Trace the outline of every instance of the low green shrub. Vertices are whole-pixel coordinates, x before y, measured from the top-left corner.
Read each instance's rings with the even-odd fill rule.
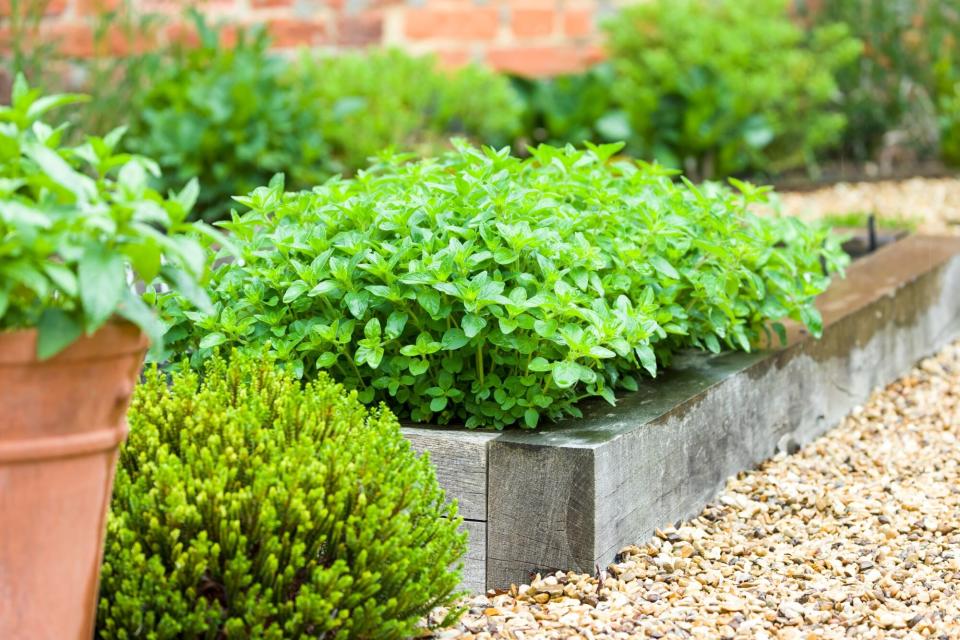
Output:
[[[511,142],[519,127],[520,101],[506,78],[475,66],[443,73],[432,57],[417,58],[392,49],[316,59],[305,57],[293,65],[271,53],[264,31],[239,29],[235,46],[222,46],[221,32],[193,13],[200,46],[177,46],[169,52],[142,59],[137,71],[152,80],[132,100],[129,147],[157,158],[166,173],[161,188],[174,187],[197,175],[202,187],[199,208],[207,220],[223,218],[229,209],[229,196],[246,193],[282,171],[291,185],[301,189],[337,173],[353,174],[386,147],[430,153],[449,147],[448,137],[457,134],[497,144]]]
[[[508,152],[462,146],[454,153],[416,163],[386,162],[352,180],[333,180],[309,192],[285,193],[280,179],[237,200],[252,210],[221,224],[230,231],[243,259],[215,269],[210,290],[217,311],[212,316],[181,309],[176,294],[161,299],[170,328],[166,337],[174,353],[192,353],[197,364],[218,344],[258,350],[265,344],[306,378],[327,369],[366,402],[382,399],[412,421],[504,427],[519,422],[533,428],[541,419],[580,414],[576,402],[591,395],[614,400],[614,389],[637,389],[640,368],[652,375],[675,351],[689,347],[750,349],[768,339],[770,322],[789,315],[818,333],[820,321],[812,301],[829,284],[819,260],[836,269],[845,258],[826,230],[787,218],[758,218],[746,208],[766,191],[743,184],[740,195],[717,185],[679,186],[658,166],[609,161],[619,144],[580,150],[540,146],[527,161],[510,156]]]
[[[207,220],[220,219],[228,209],[230,195],[245,193],[268,180],[274,173],[284,171],[295,184],[311,184],[329,175],[325,161],[327,154],[316,112],[301,110],[285,80],[286,63],[269,52],[269,41],[263,30],[239,30],[235,46],[221,46],[221,31],[206,24],[198,13],[193,13],[200,46],[178,45],[169,51],[141,60],[140,74],[150,79],[131,99],[130,122],[127,148],[157,159],[165,175],[158,185],[162,190],[177,188],[193,177],[199,177],[201,189],[197,208]]]
[[[890,132],[898,131],[898,144],[910,147],[920,155],[932,155],[936,148],[938,114],[941,90],[938,86],[938,76],[948,75],[960,80],[960,47],[956,37],[960,26],[960,0],[832,0],[818,3],[797,3],[798,8],[807,7],[804,17],[816,26],[841,22],[846,24],[854,35],[865,43],[864,53],[856,65],[849,65],[837,71],[841,107],[849,125],[842,141],[841,152],[859,161],[874,161],[887,143],[885,139]],[[952,82],[945,89],[952,94]]]
[[[960,166],[960,60],[953,60],[959,52],[950,50],[947,45],[941,48],[941,55],[935,67],[937,110],[937,126],[939,137],[939,154],[942,161],[947,165],[956,167]],[[949,45],[957,48],[957,43],[954,39]],[[956,16],[960,21],[960,12]]]
[[[369,159],[388,147],[418,151],[428,155],[449,147],[448,137],[458,134],[490,144],[505,144],[511,142],[518,129],[521,103],[506,78],[477,66],[469,66],[453,71],[441,71],[433,57],[414,57],[399,50],[387,49],[319,58],[305,56],[289,72],[289,83],[302,112],[316,114],[324,137],[330,146],[330,166],[333,171],[350,173],[367,166]]]
[[[940,154],[943,161],[950,166],[960,166],[960,81],[954,85],[952,93],[945,93],[940,97],[938,118],[940,138]]]
[[[396,418],[385,409],[367,411],[356,399],[323,376],[304,386],[266,357],[234,355],[229,364],[218,358],[209,362],[202,379],[188,370],[169,379],[154,369],[136,390],[129,416],[131,435],[121,452],[108,527],[97,623],[99,638],[243,638],[408,638],[420,619],[435,606],[449,603],[459,582],[459,570],[451,568],[463,555],[465,542],[453,504],[446,505],[428,458],[416,456],[400,432]]]
[[[831,213],[823,216],[822,221],[833,228],[864,229],[868,226],[870,215],[874,215],[877,228],[895,231],[902,231],[915,232],[921,221],[920,218],[902,215],[879,215],[861,211],[852,211],[843,213]]]
[[[524,130],[526,140],[534,144],[541,143],[556,145],[573,144],[581,147],[584,141],[599,142],[627,141],[627,152],[631,150],[632,131],[626,113],[615,100],[614,96],[617,77],[610,63],[602,63],[583,72],[546,78],[515,77],[511,78],[524,100]]]
[[[654,0],[629,6],[608,24],[609,48],[618,77],[616,98],[628,113],[633,130],[642,145],[641,153],[704,178],[732,175],[748,171],[775,172],[814,162],[815,152],[835,144],[844,130],[845,117],[831,108],[838,91],[834,73],[854,61],[862,47],[841,23],[819,27],[808,36],[788,15],[789,0]]]

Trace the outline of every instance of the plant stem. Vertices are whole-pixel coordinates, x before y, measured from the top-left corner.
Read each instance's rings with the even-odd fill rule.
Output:
[[[483,346],[482,340],[478,345],[476,353],[476,362],[477,368],[478,380],[481,386],[484,384],[484,372],[482,352]]]

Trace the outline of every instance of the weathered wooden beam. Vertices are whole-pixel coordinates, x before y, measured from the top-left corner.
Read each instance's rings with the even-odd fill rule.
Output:
[[[407,430],[416,447],[430,451],[448,495],[459,500],[472,530],[485,529],[486,559],[477,558],[478,539],[471,550],[468,588],[479,585],[501,587],[526,580],[530,573],[561,569],[588,571],[607,564],[622,546],[648,537],[656,527],[695,515],[722,487],[727,477],[761,463],[779,448],[791,449],[813,439],[835,424],[874,389],[895,379],[917,361],[960,335],[960,239],[916,236],[885,247],[851,266],[846,279],[836,281],[817,303],[824,317],[824,337],[815,341],[798,325],[789,326],[788,346],[765,353],[683,354],[664,375],[619,400],[615,408],[598,401],[586,404],[583,418],[531,431],[513,430],[499,434],[427,429]]]

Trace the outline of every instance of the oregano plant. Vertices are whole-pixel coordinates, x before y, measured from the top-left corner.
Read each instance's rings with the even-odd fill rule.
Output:
[[[522,160],[507,151],[459,145],[454,153],[418,162],[389,157],[351,180],[333,179],[310,191],[286,193],[281,178],[236,200],[249,210],[222,223],[237,244],[241,260],[223,262],[212,277],[213,314],[188,309],[179,295],[167,295],[162,301],[170,326],[167,336],[176,353],[191,352],[196,365],[220,347],[260,349],[267,344],[279,361],[291,362],[299,375],[309,378],[326,369],[367,402],[384,401],[407,420],[478,427],[535,426],[579,412],[578,401],[596,395],[614,403],[616,390],[636,390],[643,374],[653,376],[680,349],[753,349],[784,333],[780,318],[793,318],[820,334],[820,318],[812,302],[830,283],[823,269],[841,270],[846,257],[826,229],[789,218],[758,217],[749,210],[769,190],[734,181],[735,190],[715,184],[676,183],[663,167],[613,159],[621,145],[590,146],[585,150],[539,146]]]

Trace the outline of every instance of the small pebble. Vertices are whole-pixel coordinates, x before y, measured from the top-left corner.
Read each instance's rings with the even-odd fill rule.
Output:
[[[663,638],[667,640],[706,640],[715,638],[807,640],[874,639],[960,640],[960,343],[955,343],[872,397],[829,433],[792,455],[780,454],[757,469],[729,481],[724,492],[695,519],[659,529],[650,540],[623,548],[617,560],[598,576],[563,572],[533,579],[530,584],[471,598],[462,603],[468,610],[454,628],[436,632],[434,638],[488,640]],[[426,620],[434,625],[444,618],[447,610],[437,609]]]

